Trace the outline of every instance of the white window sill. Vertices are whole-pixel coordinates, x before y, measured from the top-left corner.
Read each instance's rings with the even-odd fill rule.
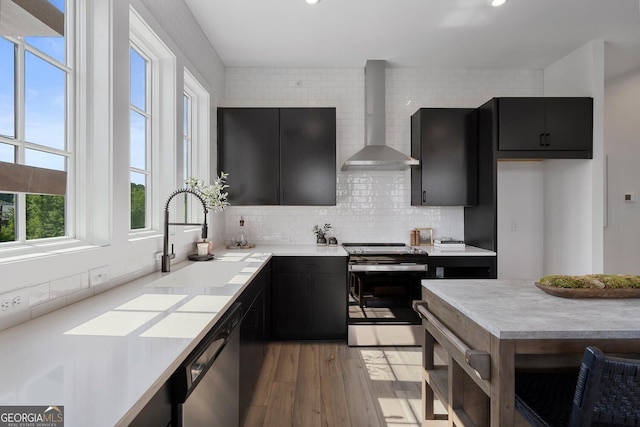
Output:
[[[90,250],[99,248],[99,246],[75,239],[61,238],[44,241],[40,241],[36,243],[24,243],[8,244],[0,248],[0,264],[30,260],[63,254]]]
[[[162,239],[164,237],[163,233],[159,232],[155,230],[149,230],[145,231],[142,231],[129,234],[129,242],[134,242],[141,241],[158,238]],[[186,234],[189,233],[200,233],[202,229],[199,227],[186,226],[180,227],[174,226],[170,226],[169,235],[172,236],[176,234],[176,231],[180,231]]]

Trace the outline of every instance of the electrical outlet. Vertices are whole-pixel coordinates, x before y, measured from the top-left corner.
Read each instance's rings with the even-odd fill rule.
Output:
[[[28,300],[28,289],[25,288],[0,294],[0,312],[8,313],[27,308],[24,302]]]
[[[109,270],[109,266],[105,265],[100,267],[95,268],[89,271],[89,284],[91,287],[96,286],[109,281],[110,279]]]

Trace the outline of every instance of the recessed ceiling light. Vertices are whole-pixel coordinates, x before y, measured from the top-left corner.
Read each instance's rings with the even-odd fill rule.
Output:
[[[314,5],[318,3],[319,3],[320,0],[305,0],[307,4]]]
[[[493,7],[497,7],[502,5],[506,3],[507,0],[492,0],[491,4]]]

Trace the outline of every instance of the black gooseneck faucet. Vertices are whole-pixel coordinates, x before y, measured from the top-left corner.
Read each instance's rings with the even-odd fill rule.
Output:
[[[178,194],[187,193],[191,194],[197,197],[202,204],[204,211],[204,221],[202,225],[202,229],[201,237],[206,240],[208,231],[207,220],[208,209],[207,209],[205,201],[199,193],[191,189],[184,188],[175,191],[170,195],[165,205],[164,212],[164,236],[162,262],[162,272],[170,272],[170,260],[175,258],[175,254],[173,251],[173,244],[170,255],[169,252],[169,225],[180,225],[184,226],[193,225],[201,225],[197,223],[169,223],[169,205],[172,199]]]

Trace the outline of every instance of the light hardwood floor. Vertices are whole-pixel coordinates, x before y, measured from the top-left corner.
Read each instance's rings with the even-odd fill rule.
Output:
[[[348,347],[346,343],[338,342],[270,342],[258,383],[244,426],[249,427],[307,427],[324,426],[339,427],[344,426],[419,427],[421,417],[421,347]]]

